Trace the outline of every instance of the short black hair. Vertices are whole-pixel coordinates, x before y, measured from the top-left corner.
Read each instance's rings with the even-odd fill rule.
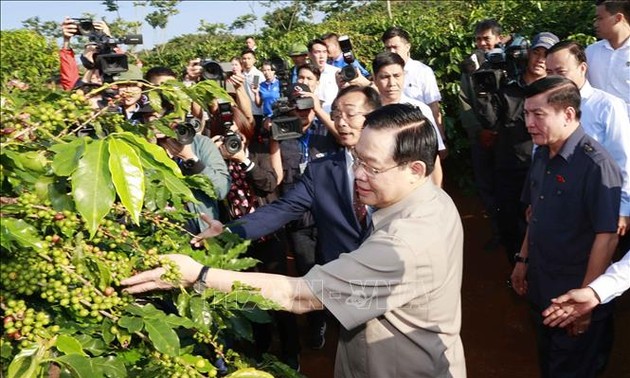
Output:
[[[573,81],[558,75],[549,75],[547,77],[537,80],[525,87],[525,98],[529,98],[546,92],[549,92],[547,103],[557,110],[561,110],[572,106],[576,111],[576,116],[579,121],[581,114],[580,106],[581,102],[581,97],[580,92],[577,86]]]
[[[299,76],[299,71],[303,70],[301,69],[306,69],[312,72],[317,78],[319,80],[321,76],[321,72],[319,68],[315,65],[311,63],[306,63],[297,67],[296,72]]]
[[[438,141],[436,132],[434,127],[418,107],[408,104],[399,104],[387,105],[373,111],[366,116],[365,127],[376,130],[380,130],[391,129],[395,130],[395,145],[392,158],[398,164],[402,164],[418,160],[424,162],[426,167],[425,176],[429,176],[433,171],[438,151]]]
[[[242,49],[241,56],[242,57],[244,55],[248,54],[252,54],[256,59],[256,54],[254,50],[248,48],[243,50]]]
[[[327,46],[323,40],[318,38],[317,38],[310,41],[309,42],[307,46],[309,52],[311,52],[315,44],[320,44],[324,46],[324,47],[328,47]]]
[[[494,19],[486,19],[479,21],[476,25],[474,31],[475,35],[479,34],[487,30],[491,30],[493,34],[497,35],[501,35],[502,31],[502,28],[498,22]]]
[[[375,89],[370,86],[365,86],[351,85],[340,90],[335,98],[335,102],[340,98],[351,93],[362,93],[366,98],[365,105],[372,111],[381,107],[382,106],[379,93]]]
[[[611,14],[622,13],[629,24],[630,22],[630,0],[596,0],[596,6],[603,5],[607,12]]]
[[[167,67],[161,66],[151,67],[144,75],[145,80],[149,81],[150,82],[152,78],[159,76],[171,76],[175,78],[179,77],[178,76],[173,70]]]
[[[404,70],[405,62],[399,54],[388,51],[384,51],[378,54],[377,54],[372,63],[372,71],[375,77],[383,67],[396,64],[401,66]]]
[[[547,50],[547,56],[553,53],[558,51],[567,49],[571,55],[573,55],[580,64],[586,62],[586,57],[584,48],[578,43],[574,41],[564,40],[557,43]]]
[[[338,40],[339,37],[337,33],[331,32],[329,33],[325,33],[327,34],[322,35],[321,40],[325,41],[326,40],[331,38],[335,38],[333,39]]]
[[[410,36],[407,31],[400,27],[396,26],[389,27],[383,34],[380,40],[384,43],[388,40],[392,38],[399,37],[409,43],[411,42]]]
[[[270,60],[267,59],[263,61],[260,67],[262,68],[262,67],[266,65],[270,66],[272,71],[277,71],[277,69],[274,63]]]

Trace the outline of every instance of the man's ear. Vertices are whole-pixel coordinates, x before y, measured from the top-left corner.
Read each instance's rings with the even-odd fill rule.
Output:
[[[417,160],[410,163],[410,167],[412,171],[413,174],[418,176],[418,178],[422,178],[425,177],[426,173],[426,164],[421,161]]]

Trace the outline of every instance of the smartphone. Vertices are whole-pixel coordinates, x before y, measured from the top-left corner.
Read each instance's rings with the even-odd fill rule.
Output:
[[[253,80],[254,87],[258,87],[259,85],[259,76],[255,76],[254,75]]]

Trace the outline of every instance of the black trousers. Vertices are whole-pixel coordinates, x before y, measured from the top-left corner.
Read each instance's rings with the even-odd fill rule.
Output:
[[[569,336],[565,329],[548,327],[542,324],[541,310],[532,308],[532,312],[536,323],[539,365],[542,378],[594,378],[605,367],[613,341],[613,319],[612,314],[598,320],[593,320],[585,333],[576,337]]]

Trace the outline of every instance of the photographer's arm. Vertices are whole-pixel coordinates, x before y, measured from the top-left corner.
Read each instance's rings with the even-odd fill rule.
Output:
[[[228,80],[231,82],[235,89],[235,101],[246,117],[248,122],[254,125],[254,120],[252,111],[251,102],[244,86],[246,84],[245,77],[241,74],[233,74]]]
[[[270,138],[270,153],[269,157],[270,159],[271,165],[275,172],[277,177],[277,183],[279,186],[284,177],[284,173],[282,161],[281,151],[279,142]],[[272,122],[268,118],[266,122]]]
[[[71,90],[79,79],[79,71],[73,51],[70,47],[70,41],[73,35],[75,35],[77,31],[77,26],[71,18],[66,17],[62,23],[61,26],[63,37],[63,43],[62,48],[59,53],[60,57],[60,79],[61,87],[65,90]]]

